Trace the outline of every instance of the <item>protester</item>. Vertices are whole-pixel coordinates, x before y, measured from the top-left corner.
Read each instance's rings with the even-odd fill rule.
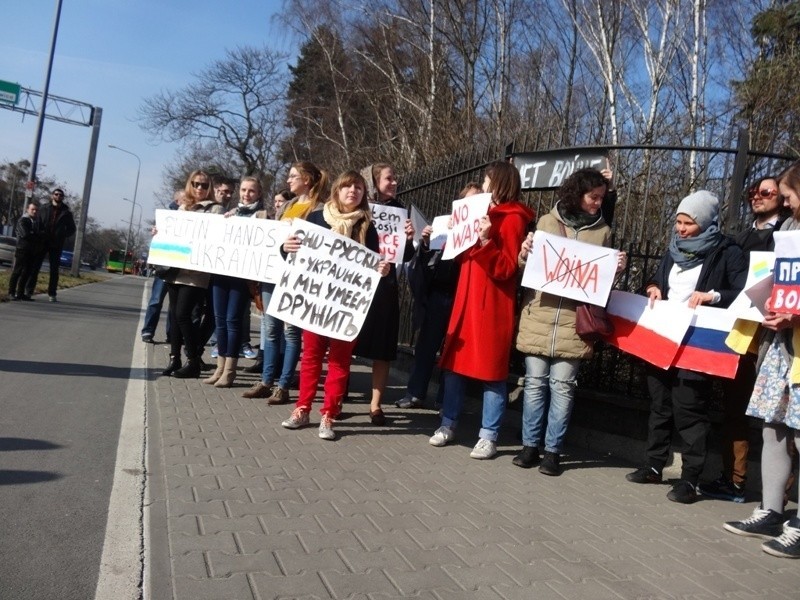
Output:
[[[410,265],[409,276],[414,302],[413,314],[414,328],[419,330],[414,350],[414,362],[408,379],[406,395],[394,404],[400,408],[415,408],[423,405],[434,368],[436,356],[440,349],[445,336],[453,304],[460,266],[458,262],[453,260],[442,260],[442,249],[430,250],[431,226],[426,226],[422,231],[422,238]],[[482,192],[481,186],[476,182],[469,182],[458,195],[460,199]],[[440,405],[444,387],[440,385],[438,398],[434,406]]]
[[[227,212],[236,208],[232,201],[235,187],[235,182],[229,178],[221,174],[213,176],[214,197],[215,202],[221,205],[226,213]]]
[[[354,350],[356,356],[372,360],[372,375],[370,409],[370,419],[373,425],[381,426],[386,423],[382,402],[388,380],[391,361],[396,359],[399,334],[400,309],[399,304],[399,289],[395,265],[391,264],[389,275],[380,280],[379,284]],[[377,204],[399,208],[404,208],[395,198],[397,187],[397,178],[393,167],[386,163],[377,163],[362,171],[365,179],[372,184],[372,201]],[[406,239],[403,257],[404,262],[412,258],[414,251],[413,241],[414,231],[410,219],[405,219],[404,232]]]
[[[38,217],[39,205],[32,201],[27,204],[26,211],[18,220],[15,229],[15,235],[17,241],[14,256],[14,262],[9,281],[9,295],[12,300],[33,301],[32,295],[25,293],[26,284],[31,276],[35,273],[37,257],[41,254],[43,242],[42,224]]]
[[[220,388],[227,388],[232,386],[235,379],[239,353],[244,333],[243,327],[245,309],[249,312],[250,298],[247,279],[216,274],[211,277],[211,289],[217,345],[216,370],[202,382]],[[255,177],[248,177],[242,179],[239,185],[240,202],[237,207],[225,213],[226,217],[237,216],[252,217],[260,206],[262,192],[259,180]]]
[[[178,269],[166,279],[170,304],[170,315],[176,331],[171,337],[170,363],[161,374],[179,378],[198,378],[201,372],[200,357],[202,349],[199,326],[192,319],[193,312],[202,303],[210,278],[208,273],[185,269]],[[214,213],[221,214],[222,207],[210,199],[213,195],[210,176],[203,171],[197,170],[191,173],[186,182],[184,200],[179,210]],[[187,364],[181,365],[181,346],[185,346]]]
[[[687,304],[690,309],[705,304],[725,309],[742,290],[747,276],[748,264],[741,250],[732,239],[722,234],[719,228],[719,200],[711,193],[702,189],[682,199],[676,211],[675,228],[667,254],[663,258],[654,277],[645,287],[651,304],[662,300]],[[662,479],[662,471],[668,460],[674,426],[684,443],[681,477],[666,496],[671,501],[688,504],[697,500],[697,486],[706,458],[709,427],[708,407],[711,396],[712,377],[697,372],[673,368],[666,370],[650,366],[647,378],[651,401],[645,466],[627,475],[626,480],[635,483],[659,483]]]
[[[441,424],[429,441],[432,446],[443,446],[453,440],[455,428],[463,406],[467,376],[479,380],[483,386],[483,416],[479,439],[470,456],[476,459],[490,459],[496,454],[496,441],[507,401],[506,386],[511,346],[515,325],[515,310],[518,266],[517,257],[529,223],[535,218],[534,212],[519,201],[521,184],[519,172],[512,164],[498,161],[487,166],[482,190],[492,193],[492,201],[487,214],[480,219],[478,243],[455,258],[462,263],[440,365],[446,371],[444,377],[444,399]]]
[[[740,535],[767,538],[774,538],[762,543],[762,550],[772,555],[785,558],[800,558],[800,517],[784,514],[784,491],[793,471],[790,444],[800,451],[800,369],[798,365],[798,349],[800,345],[800,315],[777,312],[768,301],[763,326],[771,332],[760,343],[758,373],[746,414],[763,421],[762,435],[763,443],[761,458],[762,502],[748,519],[724,523],[724,529]],[[795,162],[778,177],[778,190],[787,200],[792,216],[781,225],[781,231],[800,231],[800,162]]]
[[[756,358],[754,354],[747,353],[741,356],[735,378],[723,380],[722,458],[723,470],[719,478],[711,482],[699,484],[699,490],[702,496],[744,503],[749,449],[749,423],[745,413],[756,379]],[[748,198],[754,219],[751,227],[746,228],[736,236],[735,240],[748,258],[751,251],[770,251],[774,248],[773,234],[783,221],[782,217],[784,198],[779,192],[777,178],[764,176],[749,189]]]
[[[301,362],[299,396],[291,416],[281,424],[287,429],[297,429],[308,425],[310,412],[318,387],[326,352],[328,352],[327,373],[324,384],[324,397],[319,428],[319,438],[326,440],[335,440],[335,434],[333,430],[334,422],[341,409],[342,398],[346,392],[353,349],[356,341],[346,341],[328,337],[305,330],[303,334],[303,350]],[[367,186],[363,177],[355,171],[346,171],[335,180],[329,200],[324,205],[323,210],[310,213],[308,217],[309,222],[326,228],[354,240],[375,252],[379,250],[378,234],[372,222],[366,191]],[[296,252],[301,246],[298,236],[290,236],[283,245],[284,252]],[[378,271],[384,278],[390,271],[389,263],[383,260],[379,262]]]
[[[57,294],[60,271],[60,260],[66,240],[76,232],[76,227],[72,213],[68,205],[64,203],[64,191],[60,188],[56,188],[51,195],[51,201],[39,209],[39,219],[43,228],[43,244],[33,272],[31,274],[26,285],[26,295],[32,296],[34,291],[39,272],[45,256],[48,256],[49,266],[48,294],[50,302],[57,302]]]
[[[543,474],[557,476],[561,474],[560,455],[574,403],[578,369],[581,361],[593,356],[594,344],[581,338],[576,332],[576,309],[579,303],[574,300],[535,290],[524,288],[516,345],[517,349],[524,354],[526,367],[522,424],[523,449],[513,460],[514,465],[529,469],[539,462],[539,446],[544,432],[545,414],[547,424],[544,439],[544,453],[539,470]],[[588,168],[576,171],[565,180],[557,192],[558,201],[551,211],[539,220],[536,230],[596,245],[611,246],[611,232],[602,215],[601,209],[609,182],[600,171]],[[523,242],[518,259],[523,269],[532,247],[533,233]],[[623,251],[618,258],[618,272],[625,268],[626,255]]]
[[[301,345],[301,329],[268,315],[264,312],[262,319],[262,336],[264,347],[264,356],[261,380],[242,395],[246,398],[266,398],[269,406],[289,403],[289,387],[295,372],[300,355]],[[277,220],[308,219],[313,212],[321,212],[328,188],[328,174],[312,163],[305,161],[293,163],[286,180],[290,190],[295,197],[284,204],[276,216]],[[262,302],[265,312],[274,291],[274,284],[263,283],[261,287]],[[285,343],[285,351],[281,351]],[[279,361],[282,353],[283,359]]]

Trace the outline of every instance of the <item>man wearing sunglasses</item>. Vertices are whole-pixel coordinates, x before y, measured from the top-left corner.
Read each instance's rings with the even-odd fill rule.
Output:
[[[34,291],[39,271],[45,255],[49,258],[49,271],[48,294],[51,302],[56,302],[59,276],[60,259],[66,240],[76,232],[76,226],[71,210],[64,202],[64,191],[58,187],[51,193],[51,201],[40,209],[39,218],[43,228],[44,246],[44,251],[37,260],[36,268],[29,280],[27,285],[26,294],[31,297]]]
[[[749,425],[745,412],[756,380],[755,355],[748,354],[741,357],[735,379],[724,379],[722,439],[723,472],[717,480],[698,485],[702,495],[719,499],[744,503],[749,447]],[[736,242],[748,256],[751,251],[771,251],[774,247],[773,235],[785,218],[783,202],[775,177],[764,177],[749,188],[748,199],[754,219],[751,225],[734,237]]]

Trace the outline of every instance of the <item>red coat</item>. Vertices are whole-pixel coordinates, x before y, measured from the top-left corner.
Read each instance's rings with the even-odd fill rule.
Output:
[[[488,243],[482,247],[477,244],[457,257],[461,266],[455,297],[440,364],[442,368],[483,381],[499,381],[508,378],[509,360],[515,325],[515,310],[518,266],[517,259],[527,226],[535,217],[535,212],[519,202],[507,202],[491,208],[488,214],[492,225]]]

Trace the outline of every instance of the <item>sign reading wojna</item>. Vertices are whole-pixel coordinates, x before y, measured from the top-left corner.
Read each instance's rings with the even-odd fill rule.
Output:
[[[594,168],[601,170],[607,167],[608,157],[607,150],[600,148],[574,148],[565,150],[525,153],[513,154],[513,162],[519,171],[523,190],[549,189],[560,187],[564,180],[575,171],[582,168]]]

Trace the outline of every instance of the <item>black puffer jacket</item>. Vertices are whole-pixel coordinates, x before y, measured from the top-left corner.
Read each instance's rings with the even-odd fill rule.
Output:
[[[63,247],[66,240],[76,232],[76,227],[71,209],[63,202],[56,206],[49,202],[39,210],[39,218],[42,224],[47,242],[50,247]]]

